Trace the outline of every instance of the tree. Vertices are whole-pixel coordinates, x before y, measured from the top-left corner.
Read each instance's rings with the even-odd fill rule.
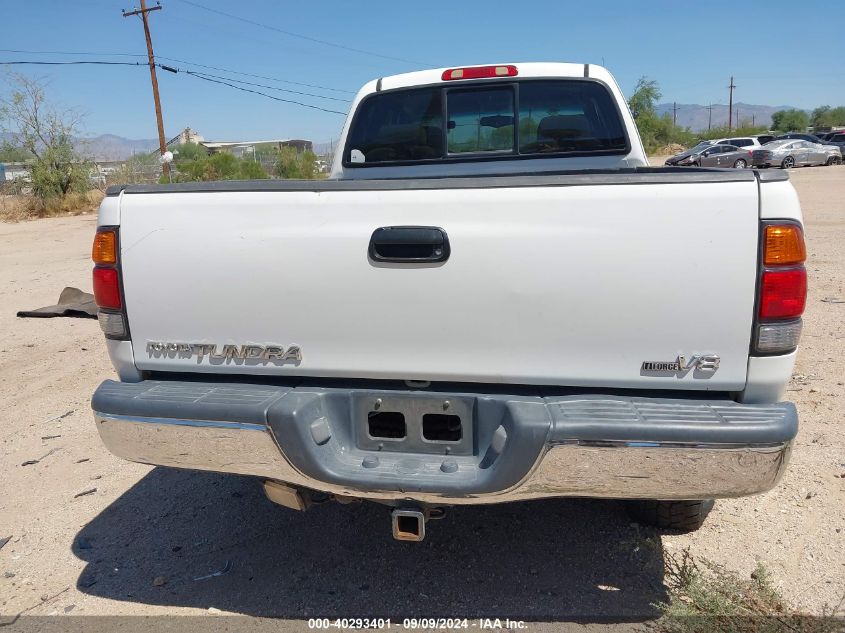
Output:
[[[826,121],[831,108],[827,104],[814,109],[810,116],[810,122],[814,129],[827,125]]]
[[[10,80],[10,94],[0,98],[0,126],[11,135],[12,145],[32,156],[31,175],[31,185],[34,194],[43,199],[66,195],[72,192],[81,192],[90,189],[88,175],[89,167],[75,151],[72,142],[81,121],[79,114],[69,110],[62,111],[47,102],[44,80],[32,80],[20,74],[12,74]]]
[[[695,136],[689,129],[675,126],[669,113],[658,116],[656,105],[662,95],[657,82],[641,76],[628,103],[638,128],[643,145],[648,153],[656,152],[668,144],[688,145],[694,142]]]
[[[656,81],[643,76],[638,81],[634,91],[629,99],[628,104],[635,119],[648,114],[655,115],[656,111],[656,105],[662,94]]]
[[[307,150],[300,153],[293,147],[283,147],[278,150],[278,156],[274,168],[274,174],[280,178],[291,179],[315,179],[317,174],[316,155],[312,152]]]
[[[784,132],[797,131],[803,132],[808,126],[810,122],[810,118],[805,111],[795,109],[778,111],[772,114],[772,119],[773,129]]]
[[[845,125],[845,106],[841,106],[833,108],[826,105],[814,109],[810,117],[810,123],[815,129],[820,128],[827,128],[835,126],[841,126]]]

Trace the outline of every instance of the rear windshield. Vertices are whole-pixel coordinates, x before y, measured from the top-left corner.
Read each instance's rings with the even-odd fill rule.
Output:
[[[362,102],[353,121],[344,155],[344,162],[352,167],[376,164],[552,154],[625,153],[628,148],[624,127],[612,96],[604,86],[596,82],[576,80],[532,80],[523,82],[487,84],[471,87],[434,87],[403,90],[372,95]]]

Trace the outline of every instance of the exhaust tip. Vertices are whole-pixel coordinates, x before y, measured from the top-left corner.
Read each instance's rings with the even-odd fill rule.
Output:
[[[396,540],[417,542],[422,541],[425,537],[425,515],[421,510],[405,509],[396,509],[392,511],[392,526],[393,536]]]

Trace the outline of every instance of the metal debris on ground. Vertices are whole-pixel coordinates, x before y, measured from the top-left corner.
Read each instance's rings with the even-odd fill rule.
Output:
[[[81,459],[75,461],[77,462],[74,462],[78,464],[90,461],[90,458],[83,458]]]
[[[63,419],[69,416],[75,412],[75,410],[69,410],[69,411],[47,419],[42,423],[47,423],[58,420]]]
[[[8,536],[9,537],[0,538],[0,549],[1,549],[10,541],[12,537]]]
[[[834,297],[827,297],[820,300],[823,302],[827,303],[838,304],[845,303],[845,299],[838,298]]]
[[[232,562],[229,560],[227,560],[223,568],[210,574],[194,578],[194,581],[199,581],[221,576],[227,573],[231,570],[232,566]]]
[[[58,451],[62,448],[53,448],[44,455],[36,459],[32,460],[28,460],[22,463],[21,466],[27,466],[36,464]]]
[[[92,494],[96,492],[98,488],[92,488],[83,491],[74,495],[74,498],[76,498]]]
[[[48,440],[60,438],[63,437],[60,435],[49,435],[45,436],[42,436],[41,439],[44,440]]]

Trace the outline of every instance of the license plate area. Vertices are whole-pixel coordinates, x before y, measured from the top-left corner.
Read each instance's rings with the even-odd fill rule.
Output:
[[[474,399],[469,398],[427,394],[397,396],[376,394],[354,395],[353,419],[354,435],[357,447],[364,450],[433,454],[472,455],[475,442],[474,423]]]

